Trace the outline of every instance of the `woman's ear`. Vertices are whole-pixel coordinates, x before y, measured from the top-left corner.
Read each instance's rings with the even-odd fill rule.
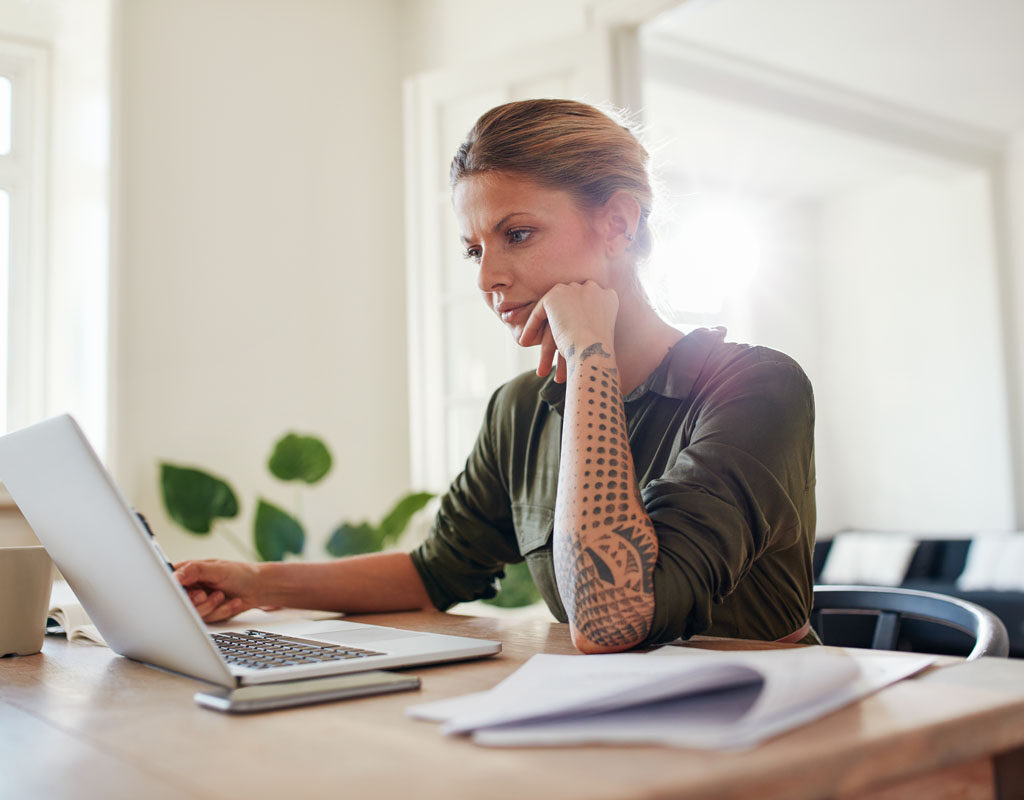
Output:
[[[641,215],[640,204],[630,192],[619,189],[599,210],[599,228],[608,256],[613,258],[621,255],[631,246],[640,223]]]

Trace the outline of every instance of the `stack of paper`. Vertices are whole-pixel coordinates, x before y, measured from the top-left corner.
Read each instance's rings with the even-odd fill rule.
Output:
[[[811,648],[727,653],[667,646],[649,654],[617,654],[586,656],[538,655],[490,691],[414,706],[406,712],[416,718],[441,722],[444,734],[469,734],[476,743],[493,746],[560,745],[591,743],[650,743],[699,748],[746,748],[824,715],[933,664],[935,657],[900,653]]]
[[[51,594],[50,607],[47,613],[48,618],[47,633],[52,634],[64,633],[69,641],[80,642],[102,646],[108,646],[66,582],[60,580],[53,583]]]

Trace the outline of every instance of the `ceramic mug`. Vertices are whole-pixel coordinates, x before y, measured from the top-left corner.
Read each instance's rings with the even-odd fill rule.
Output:
[[[20,546],[16,547],[0,547],[0,655],[27,655],[39,652],[42,648],[52,583],[52,561],[43,546]]]

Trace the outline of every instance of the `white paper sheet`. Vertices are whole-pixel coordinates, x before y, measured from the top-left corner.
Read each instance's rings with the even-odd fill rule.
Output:
[[[911,654],[813,648],[725,653],[667,646],[650,654],[618,654],[603,656],[536,656],[491,691],[415,706],[406,710],[412,717],[443,722],[443,733],[469,733],[476,743],[491,746],[547,746],[592,743],[652,743],[685,747],[726,749],[750,747],[767,738],[823,716],[935,662],[933,657]]]
[[[297,621],[317,621],[343,618],[343,613],[325,611],[285,608],[266,610],[259,608],[251,608],[223,622],[217,623],[207,623],[207,628],[212,631],[242,631],[257,627],[266,627],[281,623]]]

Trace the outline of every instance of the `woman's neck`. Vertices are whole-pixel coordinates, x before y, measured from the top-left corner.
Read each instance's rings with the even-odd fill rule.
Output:
[[[662,320],[651,307],[641,292],[634,290],[619,292],[620,302],[616,324],[614,346],[621,390],[625,397],[648,378],[661,362],[671,347],[683,337],[682,333]]]

